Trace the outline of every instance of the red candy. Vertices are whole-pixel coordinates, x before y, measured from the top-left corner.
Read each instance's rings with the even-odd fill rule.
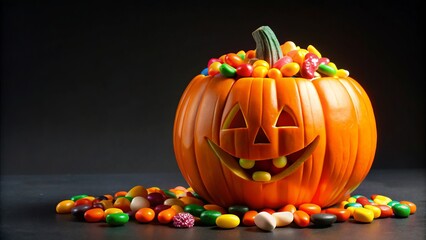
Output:
[[[244,77],[248,77],[252,75],[253,70],[253,66],[249,64],[242,64],[236,68],[236,72],[238,76]]]
[[[305,78],[310,79],[314,78],[316,70],[318,69],[319,63],[319,59],[315,54],[311,53],[307,53],[303,62],[302,66],[300,70],[301,75]]]

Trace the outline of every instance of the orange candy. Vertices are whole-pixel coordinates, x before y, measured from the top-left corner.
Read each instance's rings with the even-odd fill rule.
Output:
[[[242,222],[245,226],[254,226],[255,224],[254,220],[255,216],[259,213],[258,212],[254,210],[250,210],[246,212],[243,217]]]
[[[126,198],[125,197],[121,197],[117,199],[116,200],[113,205],[115,208],[119,208],[120,209],[124,211],[122,212],[127,212],[131,211],[130,205],[130,201]]]
[[[138,222],[145,223],[151,222],[155,217],[155,213],[153,209],[149,208],[140,208],[135,214],[135,218]]]
[[[306,204],[301,204],[298,208],[298,210],[301,210],[305,212],[310,215],[318,213],[322,212],[321,211],[321,207],[319,205],[311,203],[304,203]]]
[[[337,219],[336,221],[339,222],[343,222],[347,221],[350,217],[351,213],[350,210],[342,208],[329,208],[324,210],[325,213],[336,215]]]
[[[114,194],[114,198],[122,197],[126,196],[127,192],[128,191],[119,191]]]
[[[307,227],[310,223],[310,218],[309,214],[301,210],[298,210],[293,213],[294,219],[295,224],[300,227]]]
[[[162,211],[158,214],[157,218],[160,223],[165,224],[170,223],[173,219],[173,218],[177,213],[174,208],[169,208]]]
[[[405,204],[409,206],[410,210],[410,214],[414,214],[415,213],[417,209],[416,205],[412,202],[403,200],[404,201],[400,201],[400,204]]]
[[[104,210],[101,208],[94,208],[87,210],[84,214],[84,218],[86,222],[99,222],[103,220],[104,218]]]
[[[291,204],[288,204],[283,207],[277,210],[277,212],[281,212],[286,211],[293,213],[297,210],[295,206]]]

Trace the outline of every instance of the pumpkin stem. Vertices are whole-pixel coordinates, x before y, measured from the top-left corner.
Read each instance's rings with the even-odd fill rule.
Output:
[[[264,60],[271,66],[283,56],[279,41],[274,33],[269,26],[261,26],[252,33],[252,35],[256,43],[256,58]]]

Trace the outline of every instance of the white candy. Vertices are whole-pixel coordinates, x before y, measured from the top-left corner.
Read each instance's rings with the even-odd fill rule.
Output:
[[[265,231],[271,231],[275,229],[276,225],[276,219],[269,213],[264,211],[257,214],[254,219],[254,222],[257,227]]]
[[[272,214],[276,221],[276,227],[283,227],[288,225],[293,222],[293,218],[294,218],[292,213],[287,211],[282,211],[284,212],[276,212]]]
[[[137,196],[133,198],[130,204],[130,208],[132,211],[136,211],[142,208],[149,207],[150,207],[150,202],[145,198],[141,196]]]

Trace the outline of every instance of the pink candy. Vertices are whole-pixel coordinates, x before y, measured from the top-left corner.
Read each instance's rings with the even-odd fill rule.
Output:
[[[181,213],[177,213],[173,218],[173,226],[179,228],[189,228],[194,226],[194,222],[195,222],[194,218],[190,213],[182,212]]]

